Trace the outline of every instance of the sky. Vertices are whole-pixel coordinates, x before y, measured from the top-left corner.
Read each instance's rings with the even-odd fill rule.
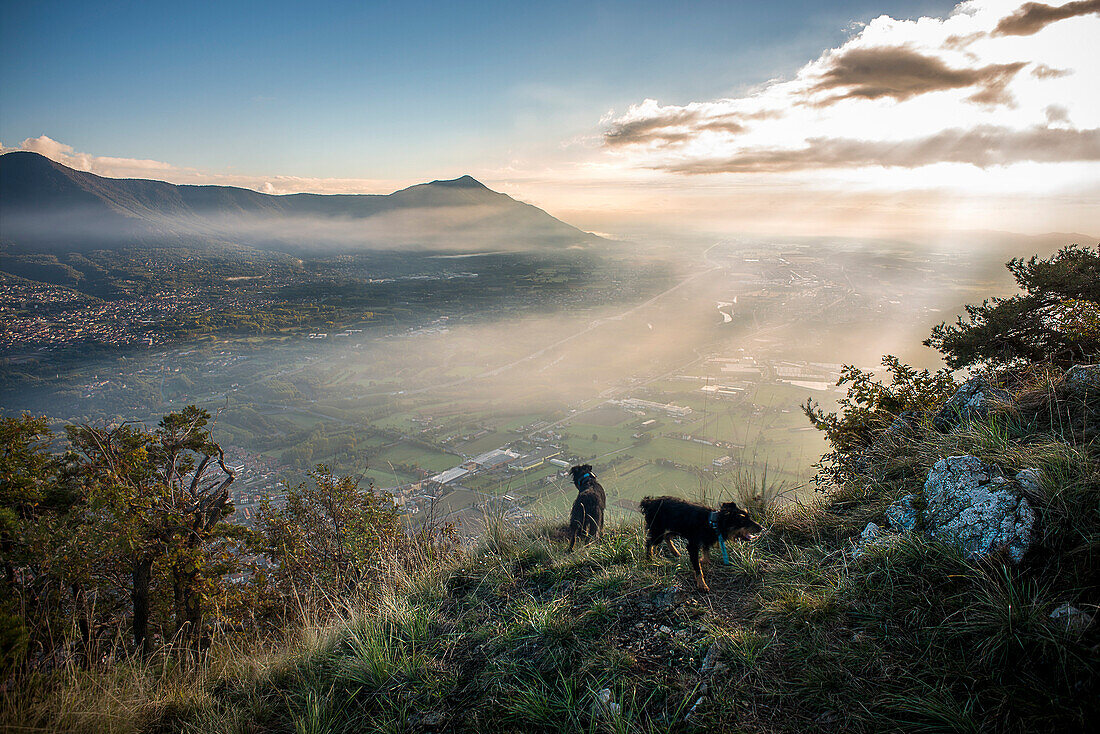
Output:
[[[908,236],[975,229],[1100,234],[1100,69],[1093,59],[1100,30],[1100,0],[917,2],[510,2],[292,3],[275,0],[261,3],[0,3],[0,147],[35,150],[71,166],[103,175],[244,186],[267,192],[386,193],[412,183],[467,174],[585,229],[618,236],[664,233]]]

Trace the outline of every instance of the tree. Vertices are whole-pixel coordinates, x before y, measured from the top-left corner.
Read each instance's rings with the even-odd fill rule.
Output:
[[[97,538],[112,545],[129,573],[134,647],[146,654],[150,649],[149,631],[154,564],[166,562],[172,580],[175,633],[193,639],[201,629],[204,559],[221,520],[232,511],[228,490],[236,475],[226,466],[222,449],[211,440],[207,428],[210,413],[190,405],[182,411],[165,416],[153,433],[128,423],[111,428],[67,426],[68,438],[79,459],[73,472],[88,494],[86,526],[98,529]]]
[[[906,411],[921,412],[937,408],[958,388],[949,370],[943,369],[933,373],[927,370],[918,371],[887,354],[881,361],[890,375],[890,384],[876,381],[873,374],[849,365],[844,366],[837,386],[849,385],[848,394],[839,401],[840,413],[826,413],[810,398],[802,406],[803,411],[814,427],[824,432],[831,448],[820,463],[819,484],[831,481],[838,484],[847,480],[858,465],[856,460],[897,417]]]
[[[954,369],[979,365],[995,368],[1015,366],[1028,363],[1049,363],[1065,368],[1077,363],[1096,361],[1100,355],[1100,246],[1095,250],[1074,245],[1064,248],[1046,261],[1033,255],[1029,260],[1015,259],[1006,264],[1023,293],[1007,298],[986,299],[980,306],[966,305],[967,321],[960,316],[954,324],[940,323],[924,343],[944,353],[946,362]]]
[[[322,464],[309,474],[311,481],[302,483],[288,490],[284,507],[278,509],[265,500],[259,514],[267,554],[277,563],[276,582],[282,585],[284,594],[309,594],[315,591],[340,595],[355,592],[371,574],[384,552],[394,550],[407,540],[397,509],[390,495],[376,491],[373,486],[361,487],[356,477],[336,477]]]

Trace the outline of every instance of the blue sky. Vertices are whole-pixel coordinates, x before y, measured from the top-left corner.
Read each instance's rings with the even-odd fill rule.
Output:
[[[203,169],[316,176],[414,179],[479,168],[587,130],[606,112],[649,96],[676,103],[728,94],[794,70],[825,48],[843,41],[850,23],[885,13],[906,17],[947,12],[951,2],[710,2],[679,4],[664,2],[476,2],[295,3],[277,2],[165,3],[4,3],[0,24],[2,56],[0,139],[7,144],[43,134],[98,155],[149,158]]]

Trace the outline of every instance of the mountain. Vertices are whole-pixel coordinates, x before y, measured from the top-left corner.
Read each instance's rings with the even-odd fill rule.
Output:
[[[241,245],[288,252],[415,248],[448,250],[560,248],[598,244],[603,240],[558,220],[542,210],[491,190],[470,176],[415,185],[388,195],[329,195],[307,194],[272,195],[235,187],[178,185],[146,179],[112,179],[72,169],[33,152],[11,152],[0,157],[0,242],[17,251],[54,253],[135,246],[210,246]]]

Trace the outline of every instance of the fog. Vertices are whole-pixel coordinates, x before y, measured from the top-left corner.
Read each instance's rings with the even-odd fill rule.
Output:
[[[352,321],[293,335],[204,339],[69,365],[44,387],[4,393],[5,412],[29,409],[62,420],[147,420],[194,402],[217,414],[215,435],[244,466],[269,467],[256,475],[268,494],[318,462],[391,489],[419,513],[428,497],[458,516],[494,496],[512,496],[517,511],[554,515],[569,495],[556,466],[543,461],[533,468],[475,472],[430,491],[422,482],[489,450],[506,449],[517,455],[594,463],[623,513],[644,493],[731,496],[762,480],[800,497],[826,444],[801,415],[799,405],[810,398],[829,408],[842,393],[834,387],[841,363],[874,370],[885,353],[932,370],[943,365],[936,353],[920,344],[936,323],[953,320],[964,304],[1012,292],[1002,261],[1028,251],[973,253],[935,251],[902,243],[727,240],[704,247],[649,246],[626,258],[619,249],[587,253],[592,270],[551,297],[525,297],[523,288],[492,300],[502,283],[476,278],[464,282],[470,297],[491,298],[474,310],[433,305],[432,267],[478,270],[487,258],[510,263],[508,253],[437,252],[409,261],[424,271],[417,312],[402,319]],[[520,284],[541,271],[530,262],[510,271]],[[398,306],[406,287],[398,280],[389,286]],[[569,262],[568,249],[552,262]],[[665,273],[648,281],[638,273]]]

